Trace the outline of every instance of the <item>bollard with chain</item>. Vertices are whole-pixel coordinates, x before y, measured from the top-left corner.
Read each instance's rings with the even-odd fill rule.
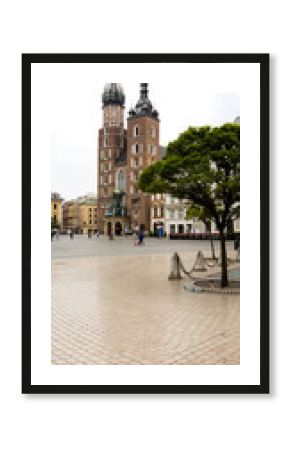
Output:
[[[207,270],[205,260],[204,255],[202,251],[199,251],[197,255],[195,263],[192,270],[194,271],[198,271],[198,272],[202,271],[206,271]]]
[[[180,258],[177,252],[175,252],[172,257],[171,262],[171,271],[168,277],[169,280],[173,280],[182,279],[181,273],[180,270],[181,269]]]

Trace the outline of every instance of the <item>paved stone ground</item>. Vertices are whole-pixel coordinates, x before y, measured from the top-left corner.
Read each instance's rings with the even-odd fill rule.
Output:
[[[65,235],[52,243],[52,364],[239,364],[240,353],[239,310],[239,295],[203,294],[192,293],[184,289],[185,280],[168,281],[172,251],[178,251],[187,268],[192,267],[197,251],[201,249],[210,256],[210,243],[205,241],[172,241],[147,238],[145,247],[135,247],[133,237],[120,238],[110,241],[104,237],[90,239],[78,235],[72,241]],[[234,256],[233,243],[228,243],[228,254]]]

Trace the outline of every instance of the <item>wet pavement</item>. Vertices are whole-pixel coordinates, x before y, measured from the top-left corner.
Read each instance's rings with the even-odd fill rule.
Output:
[[[210,243],[206,241],[171,241],[164,239],[146,238],[144,247],[135,247],[133,237],[121,237],[111,241],[103,237],[89,239],[83,236],[75,236],[75,240],[70,240],[66,235],[52,242],[52,364],[239,364],[240,352],[240,328],[239,295],[212,294],[188,292],[185,288],[186,280],[168,281],[171,254],[175,251],[179,253],[186,268],[191,268],[198,250],[202,250],[210,257]],[[234,256],[233,243],[229,242],[228,247],[229,256]],[[216,248],[218,254],[218,242]]]

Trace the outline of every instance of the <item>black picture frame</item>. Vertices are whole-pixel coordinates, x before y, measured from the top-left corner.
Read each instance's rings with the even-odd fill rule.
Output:
[[[22,393],[73,394],[194,394],[248,394],[269,393],[269,58],[269,54],[22,54],[22,206]],[[260,292],[260,384],[254,385],[118,385],[32,385],[31,380],[31,64],[36,63],[111,63],[111,62],[123,64],[130,63],[245,63],[255,63],[260,65],[260,224],[260,259],[261,263]]]

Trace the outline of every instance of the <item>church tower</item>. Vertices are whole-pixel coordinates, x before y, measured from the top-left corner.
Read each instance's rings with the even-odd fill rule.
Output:
[[[98,187],[97,191],[98,199],[98,231],[107,235],[121,235],[126,231],[143,228],[146,232],[150,232],[150,195],[142,192],[137,189],[138,178],[142,170],[146,167],[160,159],[159,132],[159,122],[158,113],[153,107],[148,94],[148,83],[140,83],[140,97],[135,107],[129,111],[127,122],[127,131],[124,127],[125,96],[121,85],[117,83],[109,83],[105,85],[102,97],[103,119],[103,125],[99,132],[98,155]]]
[[[127,192],[127,209],[130,216],[131,228],[142,227],[148,232],[150,229],[150,195],[137,190],[137,185],[138,177],[141,171],[146,167],[160,159],[159,132],[159,122],[158,113],[154,108],[149,98],[148,89],[148,83],[140,83],[140,97],[135,107],[129,111],[129,116],[127,120]]]
[[[98,154],[98,187],[97,191],[98,197],[98,229],[100,232],[113,233],[119,230],[107,229],[113,225],[108,219],[112,213],[108,212],[116,191],[125,192],[126,174],[126,131],[124,127],[125,96],[121,85],[117,83],[106,83],[102,96],[103,112],[103,126],[99,131]]]

